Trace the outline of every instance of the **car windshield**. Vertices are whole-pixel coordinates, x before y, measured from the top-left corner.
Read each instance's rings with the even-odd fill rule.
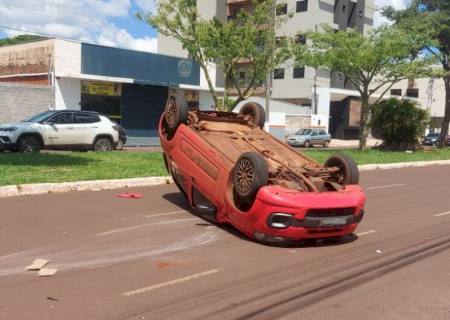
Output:
[[[437,133],[429,133],[427,137],[433,137],[431,138],[438,137],[439,137],[439,134]]]
[[[46,111],[41,113],[40,113],[27,118],[22,121],[25,122],[30,122],[37,123],[42,121],[46,119],[50,116],[54,114],[56,112],[52,111]]]
[[[311,129],[302,129],[298,131],[297,130],[296,135],[310,135],[312,131]]]

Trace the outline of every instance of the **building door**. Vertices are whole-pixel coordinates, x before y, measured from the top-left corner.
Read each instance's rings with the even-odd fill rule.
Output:
[[[124,84],[123,87],[121,104],[122,106],[122,121],[121,123],[126,130],[129,138],[128,144],[133,145],[159,145],[158,126],[159,120],[164,110],[168,96],[168,87],[133,84]]]

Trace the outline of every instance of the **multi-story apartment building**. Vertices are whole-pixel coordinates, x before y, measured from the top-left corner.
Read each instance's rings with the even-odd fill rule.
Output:
[[[329,72],[312,68],[296,68],[291,60],[280,66],[274,71],[271,92],[272,99],[279,100],[299,105],[307,105],[312,106],[313,120],[311,124],[330,128],[330,107],[333,103],[335,107],[342,101],[342,108],[351,108],[351,103],[346,100],[348,96],[359,96],[352,88],[350,84],[342,74]],[[295,37],[299,32],[318,29],[323,24],[327,24],[338,30],[344,30],[351,28],[364,32],[372,28],[374,11],[374,0],[283,0],[277,10],[277,14],[282,15],[292,12],[293,16],[277,32],[277,37]],[[240,9],[252,11],[253,0],[197,0],[197,6],[200,13],[206,18],[215,16],[220,19],[230,18]],[[159,35],[158,40],[158,49],[160,53],[187,56],[181,47],[175,40]],[[244,60],[240,74],[241,81],[245,82],[246,76],[246,66]],[[254,91],[256,95],[264,95],[264,89]],[[308,41],[306,38],[296,37],[297,41]],[[331,119],[331,121],[339,121],[336,119]]]

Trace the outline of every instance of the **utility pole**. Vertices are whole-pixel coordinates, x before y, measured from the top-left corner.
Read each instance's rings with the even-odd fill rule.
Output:
[[[269,71],[266,77],[265,90],[265,102],[266,106],[265,107],[266,119],[265,123],[264,128],[268,133],[270,129],[270,105],[272,85],[272,70],[269,70]],[[274,6],[272,9],[272,22],[273,34],[273,38],[270,45],[272,49],[272,53],[268,53],[273,55],[270,57],[271,61],[270,63],[272,66],[272,60],[275,53],[276,47],[276,37],[275,33],[276,33],[275,27],[276,23],[275,24],[276,14],[276,5],[274,2]]]

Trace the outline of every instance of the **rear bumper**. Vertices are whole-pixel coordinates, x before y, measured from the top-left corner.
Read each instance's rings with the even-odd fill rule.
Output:
[[[282,243],[286,242],[299,241],[303,239],[326,238],[340,237],[352,234],[363,218],[366,198],[360,186],[347,186],[345,190],[340,192],[306,193],[287,191],[279,186],[263,187],[259,192],[256,200],[249,214],[255,228],[251,231],[251,235],[258,240],[266,242],[277,242]],[[287,223],[278,225],[272,220],[278,213],[290,218],[286,218]]]

